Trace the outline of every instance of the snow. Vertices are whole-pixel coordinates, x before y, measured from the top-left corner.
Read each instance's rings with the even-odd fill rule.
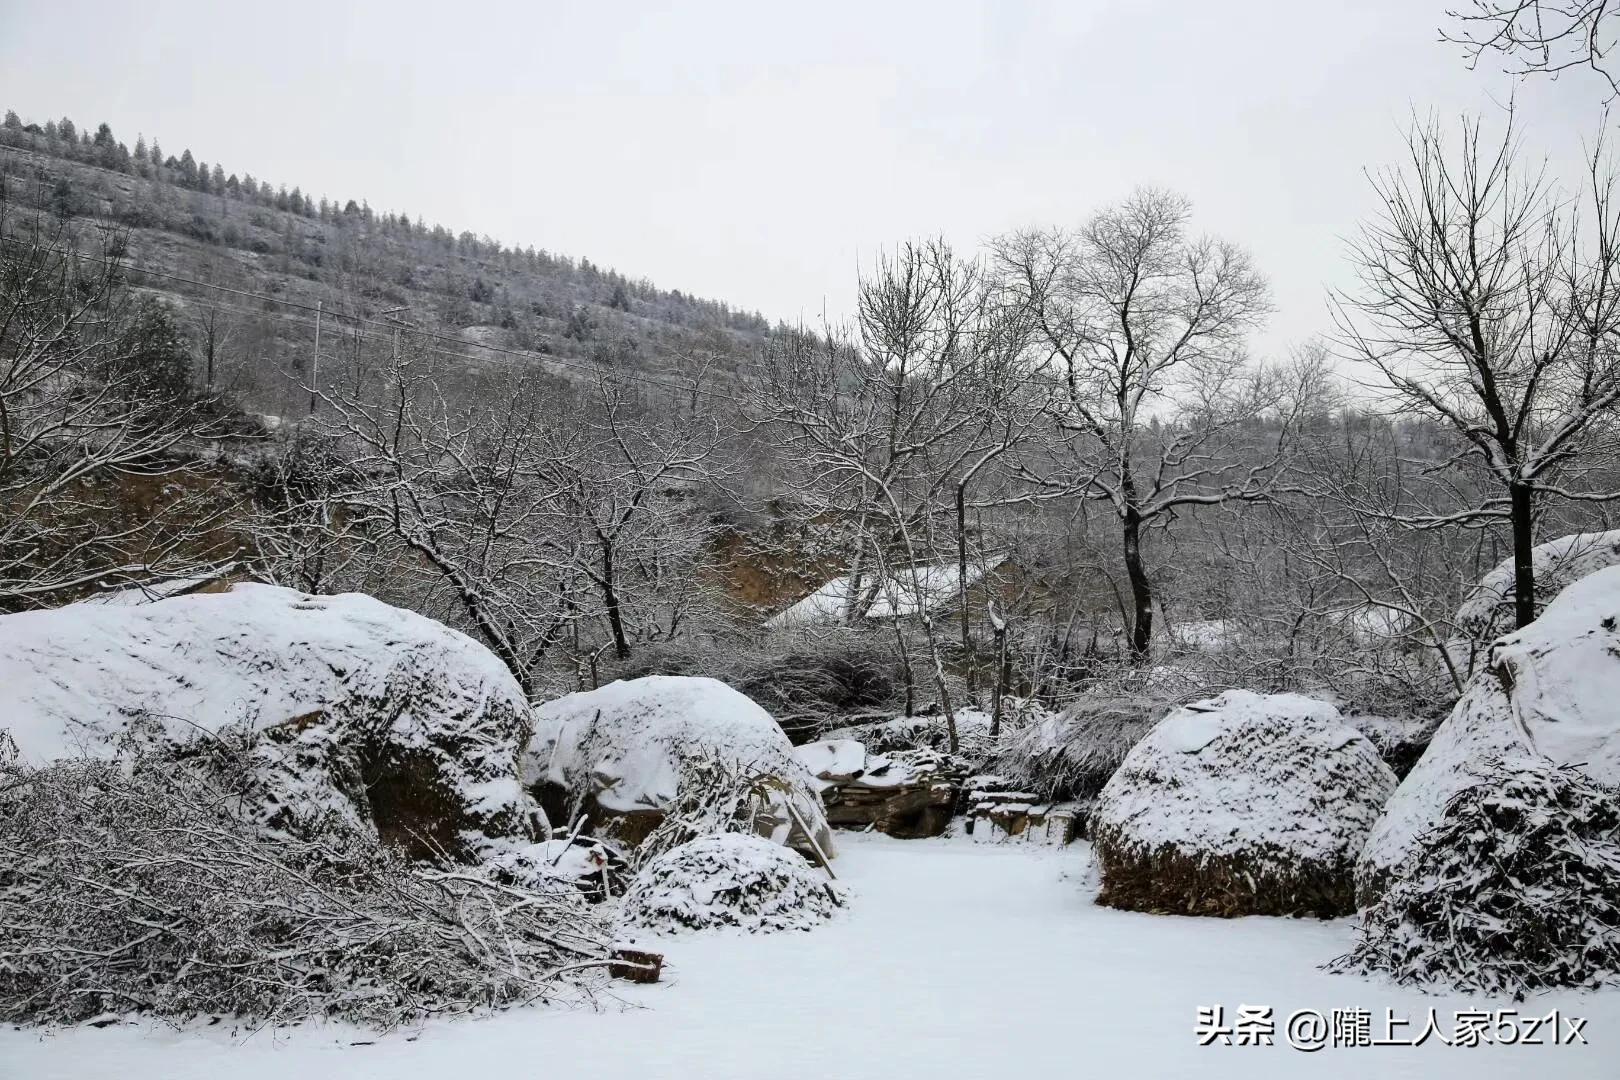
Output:
[[[1565,588],[1530,626],[1502,637],[1493,644],[1484,669],[1475,676],[1421,758],[1390,801],[1364,851],[1362,876],[1389,871],[1412,850],[1418,836],[1437,822],[1445,805],[1455,794],[1487,774],[1493,761],[1508,754],[1540,754],[1559,764],[1581,764],[1600,782],[1620,784],[1620,625],[1620,566],[1602,569]]]
[[[839,781],[851,779],[860,775],[866,768],[867,755],[864,745],[855,739],[838,738],[804,744],[794,749],[795,755],[818,781]]]
[[[361,698],[386,698],[395,679],[428,669],[449,711],[476,709],[495,698],[519,713],[527,709],[520,689],[496,657],[473,640],[434,621],[360,594],[313,596],[274,586],[240,583],[226,592],[182,595],[135,605],[88,603],[0,616],[0,686],[5,687],[4,719],[26,762],[42,763],[80,751],[106,755],[137,714],[160,721],[167,735],[178,741],[244,722],[257,731]],[[401,715],[394,725],[404,732],[435,718]]]
[[[610,683],[595,690],[574,693],[534,707],[534,732],[523,758],[523,780],[531,786],[541,781],[594,797],[598,805],[609,812],[668,811],[675,804],[685,772],[697,762],[714,761],[741,780],[758,775],[785,780],[785,791],[771,790],[772,806],[786,799],[818,835],[826,832],[819,790],[778,724],[764,708],[730,686],[708,677],[650,676]]]
[[[545,1072],[581,1080],[806,1080],[831,1076],[846,1080],[965,1080],[1038,1076],[1298,1078],[1493,1080],[1537,1075],[1612,1080],[1620,1047],[1620,993],[1555,994],[1520,1003],[1522,1012],[1586,1017],[1588,1046],[1547,1046],[1330,1048],[1309,1055],[1286,1046],[1280,1029],[1274,1046],[1199,1046],[1193,1032],[1199,1006],[1223,1005],[1229,1023],[1239,1004],[1270,1005],[1280,1019],[1299,1009],[1368,1009],[1378,1035],[1386,1007],[1419,1023],[1433,1007],[1448,1030],[1454,1010],[1514,1008],[1512,1001],[1424,994],[1318,969],[1352,943],[1351,923],[1255,917],[1218,921],[1127,913],[1094,906],[1085,845],[1056,849],[863,836],[849,838],[838,867],[852,894],[846,911],[812,932],[759,936],[729,930],[659,939],[654,948],[666,955],[665,981],[653,986],[616,985],[626,1008],[607,1000],[602,1011],[519,1009],[481,1021],[434,1021],[424,1028],[382,1035],[330,1027],[250,1034],[224,1024],[179,1032],[147,1025],[40,1032],[0,1029],[0,1074],[11,1080],[432,1080]]]
[[[1532,563],[1535,573],[1538,608],[1543,607],[1564,588],[1596,571],[1620,563],[1620,529],[1604,532],[1571,534],[1536,545],[1532,550]],[[1495,567],[1473,588],[1457,612],[1454,621],[1458,628],[1476,641],[1488,641],[1513,628],[1514,565],[1511,555]]]
[[[983,560],[970,560],[964,579],[955,560],[916,566],[914,577],[911,567],[893,567],[887,579],[876,572],[862,576],[858,592],[853,576],[833,578],[799,601],[768,619],[764,625],[773,629],[842,622],[853,594],[856,617],[875,619],[915,616],[924,610],[934,611],[956,599],[963,587],[971,589],[1006,560],[1004,554]]]
[[[1396,780],[1369,740],[1343,722],[1336,707],[1296,693],[1265,695],[1246,690],[1233,690],[1172,712],[1135,746],[1103,790],[1093,817],[1093,829],[1107,829],[1146,851],[1168,844],[1186,853],[1207,856],[1246,854],[1333,863],[1353,859]]]

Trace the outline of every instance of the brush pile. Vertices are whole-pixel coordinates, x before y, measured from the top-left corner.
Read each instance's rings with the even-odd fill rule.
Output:
[[[22,766],[13,752],[0,762],[0,1022],[73,1023],[132,1012],[178,1023],[201,1016],[226,1016],[254,1023],[289,1023],[325,1017],[384,1029],[437,1014],[474,1012],[533,1001],[588,999],[608,952],[609,937],[576,889],[563,882],[541,892],[504,882],[482,868],[415,863],[371,832],[334,819],[330,828],[293,835],[270,831],[242,811],[244,800],[206,755],[190,758],[63,759],[41,767]]]

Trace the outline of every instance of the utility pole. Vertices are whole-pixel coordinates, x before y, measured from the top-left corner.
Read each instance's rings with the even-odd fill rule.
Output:
[[[314,348],[314,357],[312,363],[308,412],[310,416],[314,416],[317,410],[318,398],[319,357],[323,301],[317,300],[317,317],[315,325]]]

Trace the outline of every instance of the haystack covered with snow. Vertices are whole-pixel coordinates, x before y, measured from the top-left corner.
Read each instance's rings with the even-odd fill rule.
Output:
[[[1601,569],[1620,564],[1620,529],[1605,532],[1572,534],[1547,541],[1532,548],[1532,561],[1536,584],[1536,605],[1539,613],[1566,587]],[[1514,628],[1514,564],[1511,556],[1495,566],[1471,591],[1453,619],[1457,629],[1469,639],[1483,645]]]
[[[1100,903],[1137,910],[1210,915],[1295,914],[1331,917],[1354,911],[1353,872],[1356,857],[1396,779],[1369,740],[1347,724],[1330,704],[1293,694],[1261,695],[1247,690],[1234,690],[1172,712],[1133,748],[1103,790],[1091,818],[1091,832],[1103,874]]]
[[[246,748],[253,817],[275,829],[310,828],[331,817],[377,833],[415,853],[473,851],[495,837],[527,836],[533,807],[518,781],[518,756],[527,735],[527,704],[517,682],[488,650],[458,631],[363,595],[313,596],[278,587],[242,583],[224,592],[174,596],[134,605],[92,603],[0,616],[0,682],[5,698],[0,727],[9,730],[24,763],[41,764],[78,754],[111,757],[123,746],[178,748],[204,738],[236,741]]]
[[[631,885],[624,902],[624,919],[627,925],[662,931],[735,927],[754,932],[809,929],[831,917],[840,902],[838,891],[826,875],[795,853],[758,836],[731,833],[702,836],[666,852],[643,869]]]
[[[1518,998],[1553,987],[1596,987],[1620,982],[1620,790],[1595,782],[1583,769],[1535,755],[1499,758],[1486,774],[1449,800],[1434,828],[1422,835],[1408,860],[1361,917],[1355,949],[1335,963],[1342,970],[1388,975],[1398,982]]]
[[[1448,803],[1465,789],[1488,777],[1503,757],[1539,757],[1557,765],[1579,765],[1598,783],[1620,785],[1620,626],[1620,566],[1600,570],[1565,588],[1533,624],[1498,639],[1489,650],[1485,667],[1474,679],[1386,808],[1369,841],[1358,872],[1364,903],[1373,900],[1386,878],[1417,850],[1419,838],[1438,825]]]
[[[595,827],[634,847],[654,838],[659,851],[708,832],[754,831],[803,849],[831,854],[831,840],[817,787],[774,718],[752,700],[716,679],[673,676],[647,676],[569,695],[535,707],[533,739],[524,757],[524,779],[548,805],[571,820],[583,813]]]

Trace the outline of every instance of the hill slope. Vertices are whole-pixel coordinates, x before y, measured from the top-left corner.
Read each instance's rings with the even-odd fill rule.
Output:
[[[351,201],[340,204],[196,162],[188,149],[178,160],[141,140],[132,153],[104,124],[93,136],[66,120],[32,125],[9,113],[0,129],[0,200],[10,205],[9,229],[36,210],[75,225],[80,246],[95,247],[95,229],[123,232],[133,284],[169,296],[183,315],[201,367],[214,352],[217,384],[261,412],[298,415],[305,397],[296,387],[307,375],[320,312],[322,363],[349,340],[386,337],[394,320],[410,327],[444,356],[467,363],[541,362],[558,374],[584,377],[601,364],[645,378],[675,382],[703,367],[724,378],[747,360],[769,331],[764,319],[561,255],[530,247],[520,249]]]

